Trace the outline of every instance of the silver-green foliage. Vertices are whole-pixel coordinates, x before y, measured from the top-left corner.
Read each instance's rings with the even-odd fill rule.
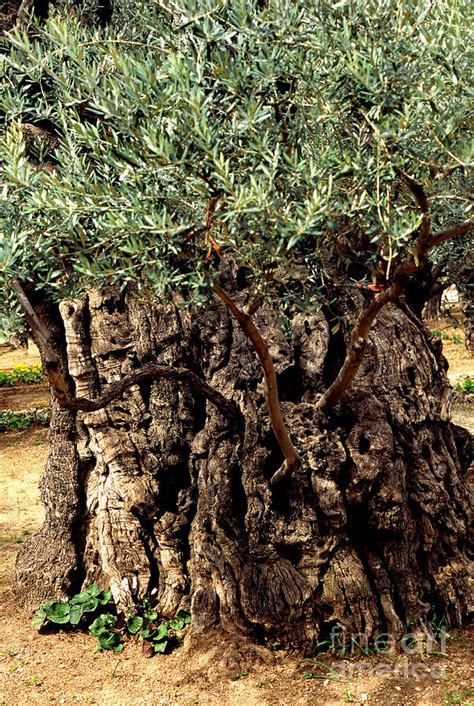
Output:
[[[468,170],[472,162],[472,53],[473,4],[464,0],[439,0],[425,4],[414,0],[270,1],[179,0],[147,6],[145,21],[139,22],[142,3],[127,4],[135,20],[100,31],[80,26],[74,18],[57,14],[35,32],[13,31],[0,60],[3,83],[0,96],[2,185],[1,194],[0,278],[3,286],[12,278],[29,281],[61,298],[105,282],[132,283],[160,294],[179,291],[187,302],[203,303],[214,274],[218,249],[230,253],[262,283],[269,270],[278,286],[269,295],[296,292],[300,302],[310,302],[340,267],[356,262],[366,265],[378,257],[389,261],[411,247],[422,217],[405,180],[407,175],[422,184],[429,198],[433,229],[464,221],[469,207]],[[54,126],[58,144],[25,139],[25,124]]]

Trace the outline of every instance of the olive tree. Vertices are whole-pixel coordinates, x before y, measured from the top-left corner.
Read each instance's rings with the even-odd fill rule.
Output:
[[[466,606],[468,493],[463,478],[469,462],[466,435],[450,424],[450,392],[441,351],[419,319],[428,288],[423,283],[432,251],[472,232],[467,175],[471,160],[468,51],[473,12],[469,2],[440,0],[432,6],[413,2],[221,2],[201,0],[131,6],[105,27],[77,21],[76,13],[55,12],[41,25],[11,29],[2,62],[2,270],[5,310],[20,306],[41,351],[52,389],[51,453],[42,481],[46,523],[20,550],[15,580],[18,594],[27,603],[71,591],[94,579],[110,585],[118,607],[125,608],[155,587],[165,613],[190,603],[193,617],[190,641],[219,651],[233,661],[249,643],[311,645],[336,626],[372,638],[381,631],[400,636],[409,618],[416,631],[428,631],[431,611],[442,611],[457,625]]]

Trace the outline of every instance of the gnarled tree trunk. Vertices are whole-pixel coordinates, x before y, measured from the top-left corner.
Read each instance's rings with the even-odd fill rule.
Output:
[[[450,424],[450,392],[439,344],[404,305],[386,305],[371,334],[369,351],[354,382],[335,411],[327,416],[316,411],[317,400],[336,374],[345,353],[344,334],[331,333],[324,314],[293,318],[290,338],[280,334],[274,313],[262,306],[254,318],[269,343],[277,372],[284,416],[301,457],[301,467],[281,484],[271,488],[269,481],[284,459],[273,435],[266,410],[261,368],[248,340],[219,301],[195,316],[173,304],[151,305],[130,293],[125,300],[111,289],[61,306],[68,368],[78,396],[94,398],[110,383],[149,361],[189,367],[241,407],[245,420],[243,429],[189,389],[171,380],[141,383],[99,412],[73,414],[54,405],[51,432],[52,452],[41,483],[47,513],[44,528],[21,546],[14,583],[19,597],[32,607],[52,595],[67,594],[94,580],[111,586],[116,602],[124,607],[156,587],[163,612],[190,605],[192,612],[191,643],[218,650],[223,660],[239,659],[235,644],[284,644],[307,648],[313,640],[325,638],[334,626],[372,638],[383,631],[399,637],[409,620],[413,629],[425,630],[432,610],[459,624],[468,605],[468,494],[465,477],[470,458],[468,434]],[[340,297],[340,315],[345,322],[353,321],[362,298],[358,293]],[[224,284],[239,304],[241,296],[230,275]]]
[[[471,355],[474,355],[474,295],[471,290],[462,294],[462,310],[464,317],[464,324],[465,346],[468,351]]]

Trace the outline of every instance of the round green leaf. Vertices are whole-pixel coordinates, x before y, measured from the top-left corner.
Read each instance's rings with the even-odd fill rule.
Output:
[[[154,636],[156,632],[155,629],[147,627],[143,629],[140,633],[140,635],[141,639],[146,640],[150,639]]]
[[[110,590],[109,589],[105,589],[99,593],[96,597],[99,602],[100,605],[105,605],[110,602],[112,598],[112,594]]]
[[[35,629],[40,629],[44,623],[46,619],[46,613],[43,608],[40,608],[36,613],[32,621],[32,627],[37,628]]]
[[[94,612],[97,608],[99,604],[99,601],[94,597],[90,597],[89,600],[81,604],[82,608],[82,612]]]
[[[142,626],[144,621],[143,617],[139,616],[133,616],[129,618],[128,617],[126,625],[128,632],[134,635],[139,631]]]
[[[85,591],[74,596],[70,599],[70,605],[76,605],[86,603],[91,600],[91,595]]]
[[[153,648],[155,653],[163,653],[165,652],[168,645],[168,640],[165,640],[161,642],[153,642]]]
[[[153,637],[153,641],[157,641],[157,642],[167,637],[168,635],[169,622],[164,622],[159,625],[156,635]]]
[[[78,604],[76,605],[70,605],[70,609],[69,618],[71,624],[74,625],[78,625],[81,619],[83,613],[82,606],[83,605]]]
[[[179,609],[176,615],[177,618],[184,620],[185,624],[189,624],[191,621],[191,616],[189,612],[183,609]]]
[[[117,633],[113,633],[109,631],[105,630],[99,637],[98,641],[100,650],[111,650],[115,652],[119,652],[123,650],[124,647],[121,640],[121,636]]]
[[[46,616],[50,621],[56,624],[64,624],[69,622],[70,608],[68,603],[58,601],[54,601],[46,607],[46,603],[44,607]]]
[[[104,631],[109,631],[109,629],[115,626],[117,618],[114,615],[107,613],[100,615],[93,621],[89,627],[89,632],[93,635],[98,637],[103,635]]]
[[[156,610],[152,609],[144,613],[145,618],[149,621],[152,622],[156,621],[158,617],[158,614]]]

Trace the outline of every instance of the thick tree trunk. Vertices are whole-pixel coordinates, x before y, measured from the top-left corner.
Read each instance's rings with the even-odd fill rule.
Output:
[[[148,361],[189,367],[240,406],[246,421],[243,429],[189,389],[171,380],[141,383],[99,412],[73,414],[54,407],[51,431],[52,452],[41,485],[47,512],[44,528],[21,546],[14,583],[19,598],[32,607],[47,597],[70,592],[94,580],[111,587],[117,603],[124,607],[156,587],[164,613],[190,604],[192,612],[191,644],[206,646],[232,668],[239,655],[238,644],[281,644],[307,648],[338,625],[350,634],[364,633],[369,639],[384,631],[398,637],[410,621],[412,630],[426,630],[431,611],[447,615],[456,626],[468,607],[468,494],[465,477],[470,459],[469,437],[450,423],[450,392],[439,344],[407,308],[390,304],[379,314],[361,370],[333,414],[324,417],[315,407],[322,392],[334,378],[344,354],[344,335],[331,335],[324,314],[293,318],[291,339],[279,334],[274,314],[263,306],[253,317],[269,343],[278,376],[284,416],[302,462],[295,474],[273,489],[268,481],[284,460],[268,422],[260,364],[245,335],[219,301],[195,317],[171,304],[153,307],[131,293],[125,302],[111,290],[62,305],[68,368],[78,396],[94,398],[105,386]],[[341,317],[352,322],[362,301],[345,297],[340,302]],[[223,283],[239,305],[244,304],[230,277]]]
[[[474,355],[474,296],[471,290],[462,294],[462,310],[464,317],[464,324],[465,346],[468,352],[472,355]]]
[[[429,299],[426,304],[423,312],[423,316],[426,321],[438,321],[440,317],[441,313],[442,291],[441,291]]]

